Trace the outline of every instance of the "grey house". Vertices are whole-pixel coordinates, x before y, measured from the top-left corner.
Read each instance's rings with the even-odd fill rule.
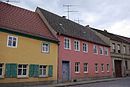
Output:
[[[113,76],[115,77],[119,77],[130,76],[130,38],[121,36],[119,35],[113,34],[106,31],[107,30],[102,31],[97,29],[91,28],[101,39],[111,46],[111,54],[113,65]]]

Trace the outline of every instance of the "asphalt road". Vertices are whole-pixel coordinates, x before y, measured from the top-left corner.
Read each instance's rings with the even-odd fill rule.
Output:
[[[125,77],[127,78],[123,78],[119,80],[106,82],[95,83],[89,84],[78,85],[72,86],[67,86],[70,87],[130,87],[130,77]]]

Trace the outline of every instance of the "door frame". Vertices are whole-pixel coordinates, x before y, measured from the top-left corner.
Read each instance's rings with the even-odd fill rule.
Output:
[[[123,77],[122,72],[122,60],[114,60],[114,65],[115,73],[115,77]],[[119,62],[120,62],[120,67],[121,71],[120,75],[121,73],[121,76],[117,76],[116,71],[116,63],[115,65],[116,61]]]
[[[63,66],[63,62],[68,62],[69,64],[68,63],[69,67],[69,80],[68,81],[72,80],[71,79],[71,62],[67,60],[62,60],[62,68]],[[62,75],[62,82],[64,82],[63,77],[63,72]]]

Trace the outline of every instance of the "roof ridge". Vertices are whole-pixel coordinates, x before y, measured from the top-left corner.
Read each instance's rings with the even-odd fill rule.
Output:
[[[61,18],[62,19],[75,23],[83,27],[84,27],[84,26],[72,20],[65,18],[64,18],[61,16],[57,14],[51,12],[45,9],[43,9],[39,7],[36,7],[47,12],[52,14],[53,15],[54,15]]]
[[[2,4],[10,6],[16,8],[26,11],[30,12],[35,13],[35,12],[28,9],[17,6],[4,2],[0,1],[0,5],[2,2]]]

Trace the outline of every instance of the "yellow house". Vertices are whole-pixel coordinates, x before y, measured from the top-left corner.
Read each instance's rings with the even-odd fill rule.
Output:
[[[34,12],[30,11],[14,6],[1,2],[0,5],[1,12],[0,15],[0,20],[1,18],[0,25],[0,83],[7,83],[26,82],[56,82],[57,80],[57,72],[58,52],[58,41],[48,29],[48,28],[40,18],[38,14]]]

